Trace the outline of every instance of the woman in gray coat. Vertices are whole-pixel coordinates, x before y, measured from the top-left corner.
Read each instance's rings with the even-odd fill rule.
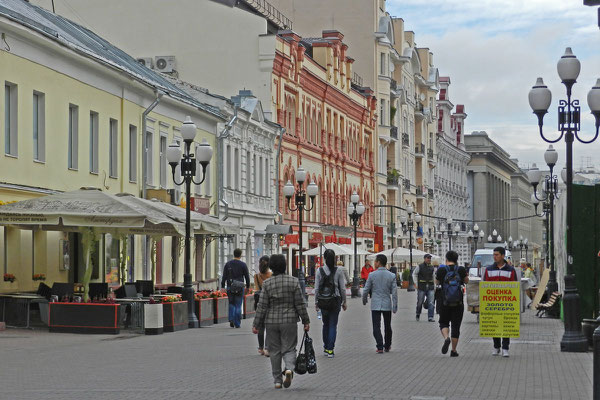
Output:
[[[291,384],[296,358],[297,334],[297,321],[301,319],[305,331],[309,331],[309,318],[304,297],[297,278],[285,274],[287,261],[283,255],[276,254],[271,256],[269,260],[269,267],[273,273],[272,277],[264,281],[252,329],[254,334],[258,334],[263,325],[266,330],[266,341],[269,345],[270,358],[275,387],[278,389],[282,387],[288,388]],[[281,366],[282,359],[285,366],[283,373]]]

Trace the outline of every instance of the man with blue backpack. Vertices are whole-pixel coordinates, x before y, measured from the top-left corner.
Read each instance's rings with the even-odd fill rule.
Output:
[[[468,281],[467,271],[464,267],[456,265],[458,258],[458,254],[451,250],[446,253],[446,265],[441,265],[436,274],[436,284],[441,284],[442,288],[442,302],[439,314],[439,325],[444,341],[441,351],[443,355],[447,353],[450,345],[452,343],[451,357],[458,357],[457,348],[464,311],[463,292],[463,287]]]

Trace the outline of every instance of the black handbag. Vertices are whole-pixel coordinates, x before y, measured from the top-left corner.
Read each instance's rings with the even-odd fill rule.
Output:
[[[228,290],[232,295],[240,295],[244,293],[245,285],[244,281],[232,280],[230,283]]]
[[[255,309],[256,309],[260,299],[261,290],[254,292],[254,305]]]
[[[306,333],[305,332],[296,360],[296,362],[294,370],[297,374],[302,375],[306,373],[307,371],[307,359],[306,354],[302,352],[302,350],[305,344],[306,337],[307,337]],[[306,347],[305,350],[306,352]]]
[[[305,337],[304,342],[307,367],[307,371],[309,374],[313,374],[317,373],[317,365],[315,353],[313,345],[313,340],[309,336],[307,332],[305,332]]]

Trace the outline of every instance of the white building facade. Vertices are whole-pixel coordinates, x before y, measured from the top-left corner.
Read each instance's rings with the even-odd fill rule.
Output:
[[[440,77],[440,90],[438,98],[437,165],[435,172],[435,215],[439,217],[435,230],[438,242],[435,248],[437,254],[443,257],[449,249],[447,218],[453,218],[452,229],[458,224],[460,228],[457,236],[452,236],[452,250],[458,251],[460,263],[467,262],[471,259],[471,250],[467,237],[467,233],[471,227],[466,221],[471,218],[469,196],[467,189],[467,165],[471,156],[465,151],[464,136],[464,121],[467,116],[462,105],[456,105],[456,110],[449,98],[449,87],[451,82],[449,77]]]

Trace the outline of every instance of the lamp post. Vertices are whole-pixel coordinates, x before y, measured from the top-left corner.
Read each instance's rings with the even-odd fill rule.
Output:
[[[538,124],[541,138],[548,143],[555,143],[561,140],[564,135],[566,146],[566,184],[567,188],[566,233],[566,249],[567,261],[563,302],[565,331],[561,341],[561,351],[582,352],[587,351],[587,343],[581,329],[581,321],[580,298],[575,282],[573,252],[573,215],[572,193],[573,171],[573,143],[575,139],[584,144],[592,143],[597,139],[600,126],[600,78],[588,93],[587,101],[591,111],[595,118],[595,135],[589,140],[584,140],[577,135],[580,130],[580,111],[579,100],[571,98],[572,88],[578,78],[580,70],[580,62],[572,52],[571,48],[566,48],[565,53],[557,63],[557,72],[562,82],[566,88],[567,100],[560,100],[558,110],[558,126],[560,133],[558,138],[550,140],[543,135],[543,119],[551,103],[551,92],[544,83],[542,78],[538,78],[528,95],[531,108],[538,119]]]
[[[473,241],[475,244],[473,252],[472,250],[473,256],[478,247],[478,240],[482,239],[482,242],[485,235],[484,231],[480,229],[477,223],[475,223],[472,230],[469,230],[468,234],[468,239],[469,241]]]
[[[354,298],[359,296],[359,268],[358,264],[357,243],[357,226],[361,218],[365,211],[365,207],[362,202],[359,202],[360,199],[358,194],[355,191],[351,196],[351,201],[347,207],[347,212],[349,216],[354,229],[354,274],[351,291],[351,297]]]
[[[457,223],[454,227],[452,226],[453,222],[453,218],[448,218],[447,221],[447,233],[449,241],[449,250],[452,250],[452,236],[457,237],[460,230],[460,225]]]
[[[205,138],[201,142],[195,155],[191,153],[191,146],[196,135],[196,126],[188,115],[182,126],[181,131],[184,142],[184,154],[178,143],[172,143],[167,150],[167,160],[171,168],[174,184],[180,186],[185,184],[186,198],[185,246],[184,255],[184,265],[185,269],[184,278],[184,286],[182,294],[183,300],[187,301],[188,311],[188,324],[190,328],[197,328],[199,325],[198,320],[194,312],[194,291],[192,285],[192,278],[190,262],[190,190],[192,182],[197,185],[203,183],[206,177],[206,169],[212,157],[213,151]],[[193,179],[196,174],[196,160],[202,168],[202,178],[199,183]],[[181,182],[176,181],[176,169],[179,165],[182,178]]]
[[[314,206],[314,202],[315,198],[318,193],[318,186],[313,182],[307,185],[306,190],[304,188],[304,184],[306,180],[307,174],[303,167],[300,165],[295,174],[295,179],[297,183],[297,188],[290,180],[284,185],[283,190],[284,196],[286,197],[288,209],[293,212],[298,210],[299,240],[299,276],[298,278],[302,292],[306,299],[305,286],[305,275],[302,257],[302,229],[303,215],[304,211],[311,211]],[[307,193],[310,199],[310,207],[308,207],[306,200],[306,195]],[[292,196],[294,199],[294,206],[291,205]]]
[[[413,218],[414,209],[412,206],[408,206],[406,209],[408,215],[407,219],[404,215],[402,218],[402,225],[403,231],[406,235],[406,231],[410,232],[409,233],[409,237],[410,269],[409,286],[407,291],[415,291],[414,283],[412,277],[413,267],[412,248],[413,250],[412,234],[415,221],[417,225],[417,231],[421,221],[421,216],[419,213],[415,213]]]
[[[531,199],[534,206],[536,215],[539,202],[543,203],[542,213],[541,217],[545,215],[546,235],[546,268],[549,269],[549,280],[547,286],[547,293],[551,294],[558,291],[558,283],[556,279],[556,272],[554,260],[554,200],[559,197],[558,182],[558,177],[553,174],[553,170],[558,160],[558,154],[551,144],[544,154],[545,161],[549,168],[549,174],[542,178],[542,174],[535,164],[528,172],[528,178],[533,188],[533,192]],[[543,178],[542,192],[543,196],[538,193],[537,188]]]

